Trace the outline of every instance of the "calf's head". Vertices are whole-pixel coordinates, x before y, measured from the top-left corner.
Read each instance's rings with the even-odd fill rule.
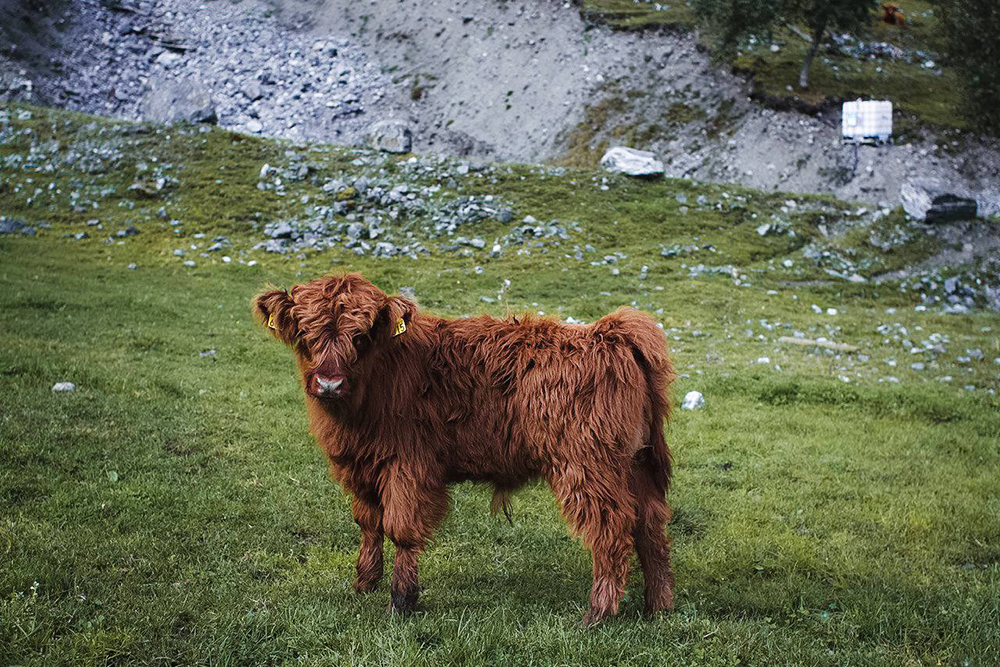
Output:
[[[253,302],[255,314],[274,336],[291,347],[298,357],[306,392],[316,398],[333,400],[344,397],[360,384],[369,373],[379,372],[376,361],[380,351],[405,330],[416,308],[410,300],[396,296],[388,296],[359,274],[328,276],[295,286],[290,290],[268,289],[257,295]]]

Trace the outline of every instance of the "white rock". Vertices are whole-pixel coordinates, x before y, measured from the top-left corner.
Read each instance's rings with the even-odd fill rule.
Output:
[[[604,169],[612,173],[620,173],[635,176],[658,176],[664,173],[664,163],[657,159],[653,153],[625,147],[615,147],[608,150],[601,159],[600,164]]]
[[[246,123],[246,129],[250,132],[255,133],[259,133],[263,130],[263,126],[261,122],[255,119],[252,119]]]
[[[685,396],[681,407],[685,410],[695,410],[704,406],[704,398],[701,392],[695,391],[690,391]]]
[[[53,385],[51,390],[54,392],[71,392],[75,391],[75,384],[71,382],[58,382]]]

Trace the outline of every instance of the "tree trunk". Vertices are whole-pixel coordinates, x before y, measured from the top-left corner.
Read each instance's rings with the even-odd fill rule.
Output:
[[[812,63],[819,49],[825,30],[825,24],[822,24],[814,30],[812,37],[812,43],[809,50],[806,55],[799,78],[799,87],[806,90],[809,86],[809,78]]]

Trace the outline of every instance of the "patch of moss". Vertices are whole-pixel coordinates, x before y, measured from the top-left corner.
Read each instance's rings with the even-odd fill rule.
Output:
[[[708,115],[700,106],[677,102],[668,107],[663,113],[661,117],[666,123],[679,126],[706,119]]]
[[[584,119],[560,138],[559,142],[564,148],[563,157],[556,162],[562,166],[582,168],[592,168],[597,165],[601,157],[610,144],[606,139],[595,142],[596,137],[606,128],[615,116],[625,113],[628,108],[628,103],[621,95],[610,95],[601,100],[598,104],[586,107],[584,111]]]

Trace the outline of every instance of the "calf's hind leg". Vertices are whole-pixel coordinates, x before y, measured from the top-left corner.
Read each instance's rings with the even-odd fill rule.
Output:
[[[644,576],[645,590],[645,614],[650,615],[660,611],[673,609],[674,577],[670,561],[670,541],[664,532],[670,517],[670,509],[663,490],[657,487],[646,461],[636,461],[632,479],[632,488],[636,499],[637,517],[634,531],[635,545]]]
[[[618,612],[620,600],[624,594],[633,546],[633,532],[635,524],[635,502],[629,489],[628,479],[618,471],[628,469],[627,464],[618,468],[605,461],[598,465],[567,464],[554,471],[549,480],[554,493],[561,503],[564,516],[583,537],[592,554],[593,564],[593,582],[589,600],[589,609],[583,619],[583,625],[593,625]]]
[[[389,482],[384,491],[384,508],[383,523],[386,534],[396,547],[391,585],[391,598],[390,609],[404,613],[412,612],[416,607],[419,595],[418,572],[418,558],[447,512],[448,502],[447,488],[443,485],[423,484],[396,469],[388,475]]]

